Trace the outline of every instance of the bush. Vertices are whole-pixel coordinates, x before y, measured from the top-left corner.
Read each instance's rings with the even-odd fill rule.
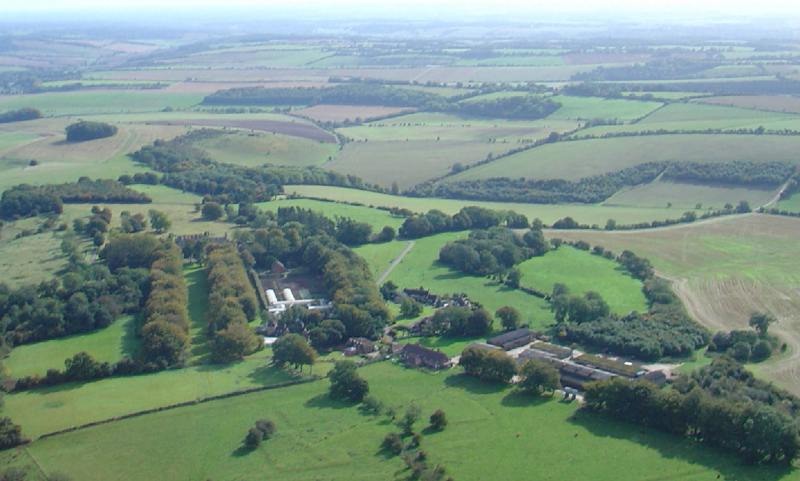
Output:
[[[437,431],[441,431],[446,427],[448,423],[445,412],[441,409],[437,409],[430,417],[430,427]]]
[[[330,385],[329,393],[331,398],[341,400],[352,402],[361,402],[367,395],[369,391],[369,386],[366,380],[359,376],[356,370],[356,365],[351,361],[337,361],[333,370],[329,373]]]
[[[390,433],[385,436],[381,445],[382,449],[387,452],[395,455],[399,455],[403,449],[403,443],[402,439],[398,433]]]
[[[751,360],[755,362],[759,362],[764,360],[770,357],[772,353],[772,347],[768,341],[762,339],[755,343],[752,349]]]

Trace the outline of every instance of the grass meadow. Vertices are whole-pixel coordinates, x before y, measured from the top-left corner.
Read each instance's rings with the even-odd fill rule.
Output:
[[[547,120],[568,119],[615,119],[623,121],[629,121],[641,118],[662,106],[661,102],[622,99],[607,99],[599,97],[578,97],[558,95],[553,97],[554,101],[561,103],[562,107],[549,116]]]
[[[609,218],[613,218],[619,223],[624,224],[681,217],[685,209],[660,207],[659,208],[621,207],[586,204],[555,204],[551,205],[537,204],[490,202],[434,198],[417,198],[400,196],[336,187],[304,185],[285,186],[286,193],[294,193],[303,196],[341,201],[359,202],[365,205],[379,207],[395,207],[406,208],[415,212],[426,212],[432,209],[438,209],[452,215],[465,206],[474,205],[496,210],[513,210],[531,219],[538,218],[547,224],[569,215],[581,223],[604,225]]]
[[[108,424],[35,442],[18,453],[17,464],[25,463],[28,455],[37,461],[46,473],[61,472],[82,480],[124,481],[133,479],[298,480],[380,480],[405,479],[408,475],[399,457],[385,456],[378,448],[385,434],[397,430],[386,418],[363,415],[355,406],[334,402],[327,397],[327,381],[317,382],[200,404]],[[511,388],[484,384],[452,371],[433,374],[407,369],[385,362],[361,368],[373,395],[401,411],[412,402],[421,407],[422,417],[416,428],[424,430],[427,416],[437,408],[444,409],[450,422],[445,430],[437,433],[425,432],[422,444],[432,463],[444,465],[449,475],[464,481],[499,479],[511,481],[569,479],[590,479],[602,481],[664,479],[664,474],[683,480],[707,480],[772,481],[797,479],[791,469],[746,467],[730,456],[682,441],[670,435],[646,430],[576,411],[577,405],[546,398],[532,399],[514,392]],[[255,419],[271,418],[278,428],[274,437],[252,452],[241,447],[242,438]],[[9,459],[15,452],[8,451],[0,459]]]
[[[185,109],[200,103],[204,95],[188,93],[168,93],[157,90],[90,90],[87,91],[53,92],[8,96],[0,96],[0,110],[9,110],[27,107],[36,108],[49,116],[72,116],[96,114],[124,113],[133,112],[154,112],[162,110],[168,107],[175,109]]]
[[[631,311],[646,312],[647,302],[641,290],[642,283],[628,274],[614,261],[570,247],[565,246],[549,252],[543,256],[532,258],[517,266],[522,274],[521,284],[546,292],[551,292],[555,283],[565,284],[573,294],[582,294],[589,291],[598,292],[609,305],[612,311],[619,314],[626,314]]]
[[[800,212],[800,195],[795,194],[787,198],[781,200],[777,203],[777,207],[783,210],[787,210],[793,212]]]
[[[660,181],[654,181],[650,183],[621,190],[605,201],[603,205],[614,206],[629,206],[652,207],[664,206],[669,203],[673,206],[688,209],[693,209],[699,204],[704,208],[721,208],[728,203],[735,205],[741,200],[746,200],[753,207],[762,205],[771,201],[778,189],[766,189],[742,187],[730,187]]]
[[[5,223],[0,231],[0,280],[10,286],[18,287],[51,279],[66,266],[67,262],[60,248],[61,239],[57,233],[50,231],[35,234],[42,222],[38,217],[17,221]],[[27,231],[31,234],[16,238]]]

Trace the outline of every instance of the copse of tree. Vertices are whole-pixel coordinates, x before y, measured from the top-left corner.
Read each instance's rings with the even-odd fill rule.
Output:
[[[222,90],[208,96],[203,100],[204,104],[213,105],[217,104],[228,105],[315,105],[319,104],[350,105],[378,105],[408,107],[429,107],[433,104],[440,104],[444,101],[440,96],[424,92],[375,84],[362,84],[358,85],[341,85],[325,88],[274,88],[250,87]]]
[[[504,330],[508,330],[508,331],[516,329],[520,326],[522,319],[520,312],[512,306],[503,306],[497,310],[495,314],[500,320]]]
[[[38,119],[43,117],[43,116],[40,110],[33,108],[22,108],[20,109],[7,111],[0,113],[0,124],[5,123],[25,121]]]
[[[148,210],[148,215],[150,222],[151,227],[158,233],[163,233],[167,231],[171,228],[171,222],[167,214],[161,211],[153,209]]]
[[[317,356],[316,351],[311,347],[303,336],[296,334],[286,334],[277,339],[273,345],[273,355],[272,360],[275,365],[279,367],[290,365],[297,369],[301,369],[305,365],[313,366]]]
[[[400,228],[399,233],[401,237],[412,239],[423,237],[443,232],[476,229],[486,229],[504,224],[508,227],[515,228],[522,228],[527,227],[527,217],[512,211],[496,211],[474,206],[467,206],[451,217],[438,210],[431,210],[424,214],[413,215],[408,217]]]
[[[7,417],[0,417],[0,450],[9,449],[24,444],[29,441],[22,435],[22,427],[12,422],[11,418]]]
[[[329,394],[331,398],[344,401],[357,403],[362,401],[369,394],[369,386],[366,380],[361,377],[357,372],[355,363],[346,359],[345,361],[337,361],[333,369],[328,375],[330,382]]]
[[[488,334],[491,330],[493,320],[490,314],[484,308],[471,309],[466,307],[456,306],[449,306],[437,310],[432,317],[428,327],[427,335],[442,335],[450,337],[474,337]]]
[[[245,446],[251,449],[257,448],[263,441],[271,438],[274,434],[276,430],[275,423],[270,420],[263,419],[256,421],[255,425],[249,429],[247,434],[243,442]]]
[[[136,269],[119,269],[112,273],[103,264],[86,265],[79,262],[71,264],[68,271],[57,278],[34,286],[25,286],[14,290],[0,283],[0,319],[4,320],[0,327],[0,335],[15,345],[55,338],[88,331],[108,326],[123,313],[133,313],[139,310],[148,285],[147,271]]]
[[[468,238],[449,242],[442,247],[439,253],[440,262],[462,272],[473,275],[480,275],[499,274],[519,263],[532,257],[535,252],[515,233],[510,229],[500,227],[471,231]]]
[[[369,242],[372,234],[372,226],[368,223],[356,221],[350,218],[342,217],[338,217],[336,221],[335,235],[337,240],[348,246],[358,246]]]
[[[66,127],[66,139],[70,142],[77,142],[86,141],[114,136],[118,131],[117,127],[106,123],[90,121],[80,121]]]
[[[465,370],[466,374],[473,376],[486,381],[508,383],[517,372],[515,361],[503,351],[489,350],[482,349],[478,347],[469,346],[462,353],[458,364]]]
[[[758,312],[754,312],[751,316],[748,322],[749,326],[753,328],[761,337],[766,337],[768,333],[769,326],[777,321],[775,317],[768,313]]]
[[[310,329],[308,334],[311,344],[315,349],[320,350],[329,349],[340,344],[345,340],[346,328],[342,322],[336,319],[327,319],[320,322],[319,325]]]
[[[530,95],[526,96],[501,97],[490,99],[453,103],[447,110],[454,113],[467,116],[510,119],[531,120],[543,118],[551,114],[560,108],[561,104],[548,98],[544,98]]]
[[[171,241],[162,241],[153,255],[155,259],[150,266],[150,292],[145,303],[144,320],[141,331],[142,343],[142,355],[149,362],[162,367],[172,366],[182,363],[189,345],[188,295],[183,273],[183,257],[180,248]]]

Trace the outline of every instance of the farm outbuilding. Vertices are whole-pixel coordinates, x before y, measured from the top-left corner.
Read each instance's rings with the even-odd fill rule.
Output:
[[[527,328],[520,328],[494,337],[487,340],[488,344],[494,345],[506,350],[510,350],[532,342],[536,339],[536,333]]]
[[[407,344],[401,348],[398,355],[407,367],[422,367],[437,370],[450,367],[450,358],[442,352],[426,348],[418,344]]]

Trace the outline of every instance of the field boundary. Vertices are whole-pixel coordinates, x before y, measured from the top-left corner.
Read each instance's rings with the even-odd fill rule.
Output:
[[[315,375],[298,379],[270,385],[257,387],[234,391],[226,393],[158,407],[126,414],[63,429],[44,434],[34,439],[36,441],[93,427],[142,416],[210,402],[260,392],[313,382],[320,380],[322,377]]]

